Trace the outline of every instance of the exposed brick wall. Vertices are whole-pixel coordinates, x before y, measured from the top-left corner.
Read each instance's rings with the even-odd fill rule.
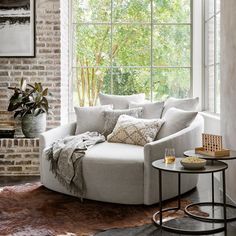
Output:
[[[41,82],[46,87],[48,87],[53,96],[49,101],[53,114],[48,116],[47,120],[47,128],[57,127],[60,123],[61,101],[61,86],[60,57],[61,55],[60,50],[61,46],[60,41],[60,0],[36,0],[36,58],[0,58],[0,110],[6,110],[8,105],[9,99],[13,92],[7,89],[8,86],[13,86],[17,85],[22,77],[26,78],[28,82],[32,83],[37,82]]]
[[[17,86],[22,77],[26,79],[28,83],[41,82],[54,96],[48,100],[51,107],[52,114],[48,115],[47,120],[47,129],[53,128],[63,123],[68,123],[69,74],[69,0],[36,0],[36,58],[0,58],[0,110],[6,111],[12,91],[7,89],[8,86]],[[0,175],[39,175],[39,154],[38,139],[29,139],[17,138],[15,139],[0,139]],[[0,113],[0,121],[12,120],[13,114],[5,113]],[[18,119],[17,124],[17,135],[21,134],[20,122]]]
[[[21,138],[17,139],[0,139],[0,176],[21,175],[39,175],[39,140],[37,139],[26,139]]]

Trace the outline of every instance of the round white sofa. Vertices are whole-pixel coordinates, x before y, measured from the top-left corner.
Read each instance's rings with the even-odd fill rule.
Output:
[[[176,155],[181,156],[185,150],[193,148],[201,144],[201,134],[203,130],[203,118],[198,114],[190,126],[176,133],[161,139],[147,144],[143,147],[134,145],[104,142],[96,145],[86,152],[82,162],[83,174],[86,186],[86,193],[85,198],[93,200],[124,204],[141,204],[150,205],[159,202],[158,181],[158,171],[154,169],[151,165],[153,161],[158,159],[163,158],[165,147],[175,147]],[[72,123],[47,131],[40,136],[40,169],[41,181],[44,186],[52,190],[66,194],[73,195],[58,181],[50,170],[50,162],[45,158],[44,149],[56,140],[75,133],[76,124]],[[169,199],[177,196],[177,181],[176,174],[172,173],[163,173],[163,199]],[[181,179],[182,194],[196,187],[198,179],[198,175],[183,175]]]

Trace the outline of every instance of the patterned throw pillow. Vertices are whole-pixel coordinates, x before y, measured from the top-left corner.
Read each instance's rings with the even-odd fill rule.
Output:
[[[113,130],[116,124],[119,117],[124,114],[127,115],[138,118],[141,117],[142,113],[142,108],[135,108],[131,109],[116,110],[108,111],[104,111],[105,124],[104,127],[103,134],[106,136],[110,134]]]
[[[113,142],[131,144],[143,146],[147,143],[154,141],[155,138],[162,125],[165,121],[161,119],[139,119],[125,115],[121,115],[118,120],[116,125],[113,131],[107,138],[108,142]]]

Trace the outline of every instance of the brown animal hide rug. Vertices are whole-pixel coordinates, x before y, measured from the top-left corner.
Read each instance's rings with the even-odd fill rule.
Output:
[[[158,209],[158,204],[152,206],[136,205],[125,205],[108,203],[86,200],[83,203],[77,198],[61,194],[47,189],[38,183],[26,184],[0,188],[0,235],[4,235],[23,236],[23,235],[38,236],[65,235],[70,236],[74,235],[83,236],[92,235],[98,232],[114,228],[120,228],[140,226],[152,222],[152,216]],[[164,214],[164,219],[169,218],[183,217],[183,211]],[[177,203],[175,199],[164,204],[164,207],[174,207]],[[183,199],[181,202],[183,208],[191,202],[189,200]],[[196,208],[197,213],[203,214]]]

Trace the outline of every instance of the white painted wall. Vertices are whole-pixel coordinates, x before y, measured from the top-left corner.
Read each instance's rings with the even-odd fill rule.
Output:
[[[204,132],[207,133],[212,134],[219,135],[221,134],[220,127],[220,117],[219,115],[211,114],[207,112],[201,112],[202,116],[203,114],[204,120]]]
[[[60,11],[61,31],[61,115],[60,113],[61,119],[61,124],[65,124],[68,123],[69,105],[69,1],[61,0],[60,1]]]
[[[201,51],[202,45],[202,35],[203,31],[202,27],[203,25],[201,20],[202,18],[202,1],[200,0],[194,0],[193,3],[193,29],[192,27],[193,33],[193,38],[192,45],[193,43],[192,62],[193,66],[192,71],[193,80],[192,81],[192,85],[193,97],[199,97],[199,110],[203,110],[203,91],[205,91],[201,88],[203,87],[202,80],[202,49]]]
[[[221,3],[221,66],[221,131],[225,141],[225,144],[228,148],[236,150],[236,13],[236,0],[230,0],[224,1],[222,0]],[[226,173],[227,191],[228,195],[236,202],[236,187],[235,183],[236,177],[236,161],[228,161],[229,167]]]

